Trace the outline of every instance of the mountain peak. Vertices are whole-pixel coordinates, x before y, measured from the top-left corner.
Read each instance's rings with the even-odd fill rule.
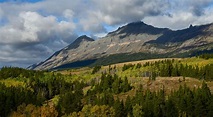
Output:
[[[137,22],[128,23],[127,26],[135,26],[148,25],[146,24],[142,21],[135,21]]]
[[[137,22],[130,23],[124,26],[120,27],[115,31],[114,32],[110,32],[109,35],[111,35],[124,34],[129,35],[134,34],[138,35],[136,34],[144,34],[142,33],[151,34],[160,34],[165,33],[163,32],[170,30],[167,28],[157,28],[151,25],[148,25],[141,21],[137,21]]]
[[[91,38],[86,35],[83,35],[79,37],[74,41],[93,41],[95,40]]]
[[[78,37],[75,41],[68,46],[68,49],[74,49],[78,47],[79,47],[82,42],[87,41],[85,42],[95,41],[95,40],[85,35],[81,35],[83,36]]]

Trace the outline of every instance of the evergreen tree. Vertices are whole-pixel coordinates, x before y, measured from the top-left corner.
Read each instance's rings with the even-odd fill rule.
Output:
[[[130,90],[131,88],[130,84],[128,82],[127,77],[125,77],[123,83],[121,84],[122,92],[126,92]]]
[[[124,112],[125,112],[123,102],[121,102],[118,100],[116,100],[113,106],[113,107],[115,110],[115,116],[118,117],[125,117],[126,116]]]
[[[121,92],[120,85],[121,80],[118,78],[116,79],[115,80],[112,85],[112,89],[115,94],[117,94]]]
[[[165,106],[165,114],[164,112],[165,115],[163,116],[170,117],[177,117],[178,115],[178,111],[176,107],[171,98],[170,98],[166,101]]]
[[[132,117],[133,117],[133,111],[132,113],[133,110],[131,98],[128,96],[127,97],[125,103],[125,110],[127,114],[127,116]]]

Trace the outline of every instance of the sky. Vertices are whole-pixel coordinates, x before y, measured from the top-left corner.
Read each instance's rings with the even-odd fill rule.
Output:
[[[0,68],[3,66],[9,66],[26,67],[32,64],[43,61],[54,53],[54,52],[63,48],[74,41],[78,36],[86,34],[87,35],[95,38],[103,36],[121,26],[131,22],[142,21],[156,27],[169,28],[175,30],[186,28],[191,24],[196,25],[211,23],[213,22],[213,0],[0,0]]]

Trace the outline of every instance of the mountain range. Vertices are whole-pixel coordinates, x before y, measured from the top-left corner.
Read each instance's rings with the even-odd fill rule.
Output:
[[[60,69],[65,68],[78,67],[92,65],[106,65],[114,63],[136,60],[155,58],[178,57],[186,57],[193,56],[197,54],[209,52],[213,52],[213,23],[204,25],[196,26],[190,25],[188,28],[180,30],[172,30],[168,28],[159,28],[149,25],[148,25],[141,21],[137,22],[130,23],[124,26],[120,27],[116,30],[107,34],[106,36],[99,39],[95,40],[85,35],[79,37],[72,43],[66,47],[56,52],[50,57],[41,63],[32,65],[28,67],[28,69],[41,70]]]

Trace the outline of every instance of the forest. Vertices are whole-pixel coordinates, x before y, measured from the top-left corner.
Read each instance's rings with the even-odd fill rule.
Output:
[[[36,117],[42,116],[43,117],[107,117],[157,117],[200,116],[213,117],[213,96],[208,84],[213,80],[213,64],[210,63],[201,65],[197,64],[190,64],[190,62],[182,62],[185,60],[171,59],[167,59],[165,60],[161,60],[134,64],[134,63],[123,64],[122,66],[117,65],[101,66],[97,66],[81,70],[81,68],[61,71],[36,71],[13,67],[3,67],[0,71],[0,116],[5,117],[9,116],[14,117],[22,116],[27,117],[31,116]],[[157,82],[157,80],[155,79],[168,78],[177,78],[181,85],[176,89],[167,90],[165,85],[156,90],[150,90],[145,84]],[[189,77],[198,80],[201,84],[197,87],[192,88],[187,85],[187,80]],[[209,55],[202,55],[193,59],[205,60],[208,61],[213,58]],[[132,79],[145,79],[148,78],[137,85],[131,82]],[[133,95],[129,93],[133,91]]]

